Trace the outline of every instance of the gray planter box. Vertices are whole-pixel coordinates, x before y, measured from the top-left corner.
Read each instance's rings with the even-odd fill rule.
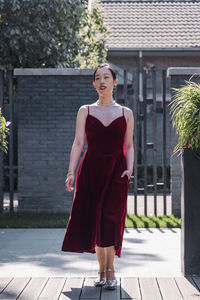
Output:
[[[181,205],[182,226],[181,257],[181,265],[182,271],[184,275],[194,274],[199,275],[200,273],[200,149],[197,151],[185,148],[181,158],[182,178]]]

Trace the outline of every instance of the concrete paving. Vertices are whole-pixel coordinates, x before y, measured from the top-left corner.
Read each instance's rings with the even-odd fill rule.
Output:
[[[153,216],[154,214],[154,197],[152,194],[148,194],[147,197],[147,215],[149,216]],[[161,216],[164,215],[164,202],[163,195],[159,194],[157,196],[157,216]],[[144,195],[137,195],[137,214],[139,215],[143,215],[145,214],[144,205]],[[131,213],[135,213],[134,200],[134,195],[130,194],[128,195],[127,204],[127,212],[131,214]],[[166,215],[171,215],[172,213],[172,198],[170,194],[169,194],[167,195],[166,196]]]
[[[65,232],[65,228],[51,229],[8,229],[0,228],[0,277],[39,277],[43,276],[54,277],[60,276],[69,277],[75,277],[79,276],[88,277],[93,277],[97,275],[98,266],[96,254],[84,253],[73,253],[60,251]],[[180,228],[170,229],[155,229],[125,229],[121,259],[116,256],[115,261],[116,276],[123,277],[167,277],[182,276],[181,269],[181,251],[180,244],[181,232]]]

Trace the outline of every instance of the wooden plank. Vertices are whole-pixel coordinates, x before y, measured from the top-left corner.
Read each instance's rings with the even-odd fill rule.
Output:
[[[11,281],[12,279],[13,281],[13,277],[1,277],[0,280],[0,294],[2,292]]]
[[[116,289],[114,290],[109,290],[105,289],[105,287],[102,288],[101,296],[101,300],[120,300],[120,278],[117,278],[118,283]]]
[[[124,299],[134,299],[140,300],[141,298],[140,290],[139,285],[138,278],[134,277],[135,278],[121,278],[121,298]]]
[[[101,288],[102,287],[94,287],[94,282],[95,278],[85,278],[80,299],[98,299],[100,298]]]
[[[83,283],[83,278],[68,278],[62,290],[61,294],[59,298],[59,300],[75,300],[79,299],[79,295],[80,296]]]
[[[193,299],[200,299],[200,293],[196,287],[193,281],[191,276],[185,276],[181,277],[175,277],[176,282],[179,288],[184,299],[188,300]]]
[[[28,283],[25,288],[20,295],[18,299],[19,300],[24,300],[29,299],[34,300],[38,299],[39,296],[44,287],[48,280],[48,277],[33,277],[35,278],[31,278],[31,279]]]
[[[171,278],[160,277],[162,278],[157,278],[158,283],[161,293],[162,296],[164,300],[179,300],[183,299],[181,294],[174,279],[175,278],[169,277]]]
[[[147,278],[145,277],[143,278],[139,278],[139,284],[140,284],[142,300],[151,300],[149,299],[156,300],[162,300],[161,296],[156,279],[151,277]]]
[[[198,287],[199,291],[200,289],[200,276],[192,276],[193,281],[195,282]]]
[[[66,278],[62,277],[50,277],[47,282],[39,297],[37,298],[40,300],[56,300],[58,299],[60,295],[66,280]]]
[[[20,295],[24,288],[28,283],[30,280],[30,278],[25,277],[21,278],[23,277],[19,278],[13,278],[13,279],[6,287],[0,295],[0,299],[4,299],[4,300],[8,299],[12,299],[14,300]]]

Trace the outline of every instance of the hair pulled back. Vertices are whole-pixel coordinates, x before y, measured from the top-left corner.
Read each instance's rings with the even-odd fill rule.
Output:
[[[103,68],[105,67],[109,69],[112,75],[114,81],[117,77],[117,73],[116,71],[110,64],[106,63],[101,63],[103,64],[99,64],[95,69],[93,75],[93,81],[95,81],[95,75],[97,71],[99,68]]]

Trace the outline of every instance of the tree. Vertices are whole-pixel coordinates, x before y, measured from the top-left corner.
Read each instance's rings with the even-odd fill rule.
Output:
[[[107,53],[106,44],[107,32],[108,32],[103,20],[103,14],[100,8],[99,1],[95,0],[95,5],[93,4],[90,11],[88,15],[84,20],[84,21],[81,25],[79,33],[80,39],[80,43],[79,52],[77,57],[80,67],[85,68],[92,68],[102,62],[105,61]]]
[[[88,12],[86,2],[77,0],[0,0],[0,68],[5,69],[12,69],[18,67],[89,67],[95,64],[105,60],[106,54],[105,43],[106,31],[99,8],[94,8],[91,13]]]

